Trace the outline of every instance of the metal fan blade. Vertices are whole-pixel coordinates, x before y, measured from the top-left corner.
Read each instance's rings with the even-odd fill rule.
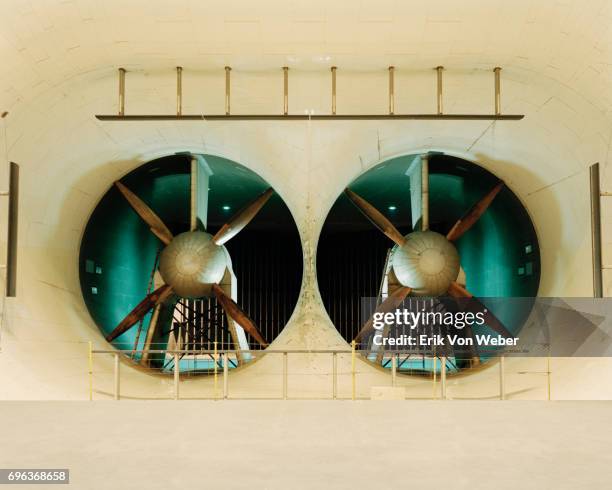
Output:
[[[467,290],[454,281],[449,287],[448,292],[449,295],[455,298],[462,299],[467,299],[466,304],[466,310],[474,312],[484,312],[485,324],[500,335],[509,338],[513,337],[512,333],[507,329],[495,315]]]
[[[126,199],[130,205],[145,223],[149,226],[151,231],[165,244],[169,244],[173,237],[172,234],[160,218],[137,196],[124,185],[120,182],[116,180],[115,185]]]
[[[381,213],[373,206],[360,196],[346,187],[345,193],[356,207],[381,231],[394,242],[400,246],[404,243],[405,239],[393,224]]]
[[[213,242],[219,246],[224,244],[240,232],[256,215],[273,194],[273,189],[269,188],[230,219],[230,221],[223,225],[213,238]]]
[[[387,313],[396,309],[401,304],[411,291],[411,288],[405,287],[400,287],[390,294],[388,296],[376,309],[374,313]],[[360,342],[366,334],[368,334],[373,327],[373,314],[360,330],[355,338],[355,342]]]
[[[163,285],[146,296],[115,328],[112,332],[107,335],[106,340],[110,342],[128,330],[149,312],[154,306],[163,302],[172,294],[172,288],[168,285]]]
[[[505,185],[503,181],[500,181],[479,201],[472,206],[454,225],[448,233],[446,237],[449,241],[454,241],[459,238],[473,226],[484,213],[497,195]]]
[[[209,179],[212,174],[212,170],[202,155],[191,155],[191,169],[190,190],[191,194],[190,215],[190,227],[191,231],[201,230],[205,231],[207,227],[208,204],[209,188]]]
[[[217,299],[221,304],[227,315],[233,319],[237,323],[263,347],[267,347],[268,343],[264,339],[252,320],[248,316],[233,299],[226,294],[221,287],[216,284],[213,284],[212,289]]]

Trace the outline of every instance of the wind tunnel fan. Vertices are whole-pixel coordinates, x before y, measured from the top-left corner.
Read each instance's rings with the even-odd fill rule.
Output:
[[[472,228],[489,207],[504,186],[504,182],[500,180],[462,215],[445,235],[429,229],[429,173],[428,156],[423,156],[414,160],[407,172],[410,179],[412,219],[413,231],[404,236],[398,230],[379,210],[349,188],[345,189],[345,193],[349,199],[373,225],[394,242],[388,260],[388,270],[392,278],[389,282],[389,294],[376,308],[374,313],[387,313],[396,310],[408,297],[433,298],[438,299],[436,308],[444,308],[445,302],[443,297],[454,298],[462,309],[473,312],[484,312],[485,325],[503,337],[512,337],[511,332],[501,323],[497,317],[466,289],[459,253],[454,243]],[[373,332],[373,314],[358,332],[354,340],[359,343]],[[466,356],[473,366],[481,361],[476,347],[468,344],[461,348],[466,350]],[[469,326],[456,331],[465,337],[473,337],[473,332]]]
[[[129,330],[153,310],[145,344],[151,345],[153,336],[163,328],[163,324],[172,322],[173,310],[178,298],[193,299],[215,297],[227,316],[229,329],[235,345],[249,348],[243,333],[247,333],[263,348],[268,344],[253,321],[232,298],[231,272],[231,258],[224,244],[241,232],[258,213],[274,193],[270,187],[233,216],[213,235],[207,232],[209,170],[204,159],[195,154],[191,158],[190,215],[190,225],[188,230],[174,236],[166,225],[148,205],[120,181],[115,182],[116,187],[139,217],[143,220],[150,230],[164,245],[159,257],[154,290],[145,296],[105,338],[109,343]],[[146,352],[141,362],[146,363]]]

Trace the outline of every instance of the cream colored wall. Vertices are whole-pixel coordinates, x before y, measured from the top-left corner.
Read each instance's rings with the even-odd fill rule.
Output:
[[[176,151],[208,152],[237,160],[267,179],[288,203],[302,234],[306,265],[302,298],[289,324],[273,345],[283,349],[347,347],[325,315],[316,286],[314,259],[318,235],[329,208],[347,183],[382,160],[402,154],[436,149],[476,161],[504,179],[527,206],[539,234],[542,256],[541,295],[590,296],[591,284],[588,166],[598,160],[602,165],[604,191],[612,188],[612,178],[607,163],[612,127],[609,110],[612,99],[609,3],[556,5],[522,2],[463,2],[459,10],[455,2],[401,2],[353,9],[352,2],[293,4],[264,2],[254,11],[251,2],[88,2],[0,5],[0,109],[11,111],[5,122],[8,157],[22,165],[18,298],[6,300],[0,360],[0,398],[82,399],[87,395],[86,358],[88,339],[101,349],[107,346],[85,310],[78,284],[77,262],[79,242],[90,211],[113,181],[145,161]],[[330,64],[338,65],[338,113],[386,112],[387,65],[396,64],[396,112],[435,112],[435,65],[444,64],[444,107],[447,112],[492,112],[492,67],[502,65],[502,108],[504,113],[525,113],[524,121],[268,122],[97,122],[93,114],[116,112],[117,66],[128,68],[126,113],[168,113],[175,110],[174,65],[184,65],[184,113],[223,113],[223,65],[232,65],[232,112],[263,113],[282,111],[282,65],[290,65],[290,113],[329,112]],[[554,360],[556,398],[612,398],[612,363],[607,360]],[[322,377],[329,364],[314,355],[295,360],[292,389],[314,396],[327,390]],[[270,356],[232,376],[234,390],[260,383],[262,394],[278,389],[278,363]],[[167,392],[170,384],[127,367],[123,368],[124,388],[140,395]],[[470,378],[468,392],[495,393],[494,366]],[[604,198],[604,263],[612,261],[612,205]],[[541,378],[517,387],[517,396],[542,397]],[[360,362],[372,384],[387,384],[390,376]],[[110,363],[97,358],[98,386],[107,386]],[[209,388],[209,379],[188,383],[195,394]],[[533,360],[526,369],[541,370],[541,361]],[[406,380],[418,394],[420,380]],[[612,290],[612,277],[605,275],[607,291]]]

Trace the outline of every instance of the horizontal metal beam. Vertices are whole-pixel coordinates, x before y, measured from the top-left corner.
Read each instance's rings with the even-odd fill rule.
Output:
[[[103,121],[163,121],[176,120],[199,121],[235,121],[280,120],[297,121],[314,120],[318,121],[333,120],[519,120],[523,119],[525,115],[479,114],[364,114],[348,115],[328,114],[324,115],[292,114],[284,115],[280,114],[268,115],[225,114],[205,115],[177,115],[173,114],[157,115],[118,115],[95,115],[96,119]]]
[[[183,354],[206,355],[227,353],[230,354],[242,353],[263,354],[282,354],[286,353],[293,354],[350,354],[354,351],[350,349],[307,349],[285,350],[271,349],[239,349],[197,350],[177,350],[155,349],[141,350],[127,349],[123,350],[115,349],[95,349],[91,351],[94,354],[113,354],[118,353],[132,356],[137,353],[160,354]],[[391,353],[399,355],[416,355],[414,350],[395,350]],[[356,349],[355,352],[363,354],[376,354],[370,349]],[[432,355],[427,355],[428,358],[435,357]],[[422,351],[418,356],[423,356]],[[440,359],[440,355],[434,355]],[[391,350],[386,352],[390,354]],[[491,347],[491,351],[495,350]]]

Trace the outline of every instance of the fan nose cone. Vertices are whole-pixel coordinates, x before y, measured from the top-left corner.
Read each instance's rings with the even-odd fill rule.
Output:
[[[170,244],[164,249],[160,257],[159,271],[164,281],[171,286],[176,294],[189,298],[194,298],[211,295],[211,284],[219,283],[222,279],[226,268],[226,258],[223,248],[212,242],[212,236],[208,233],[196,231],[183,233],[174,237]]]
[[[395,275],[402,285],[412,288],[412,294],[420,296],[438,296],[446,293],[451,283],[457,279],[460,268],[459,256],[454,245],[442,235],[431,231],[414,232],[407,235],[405,243],[396,249],[393,255],[392,264]]]

